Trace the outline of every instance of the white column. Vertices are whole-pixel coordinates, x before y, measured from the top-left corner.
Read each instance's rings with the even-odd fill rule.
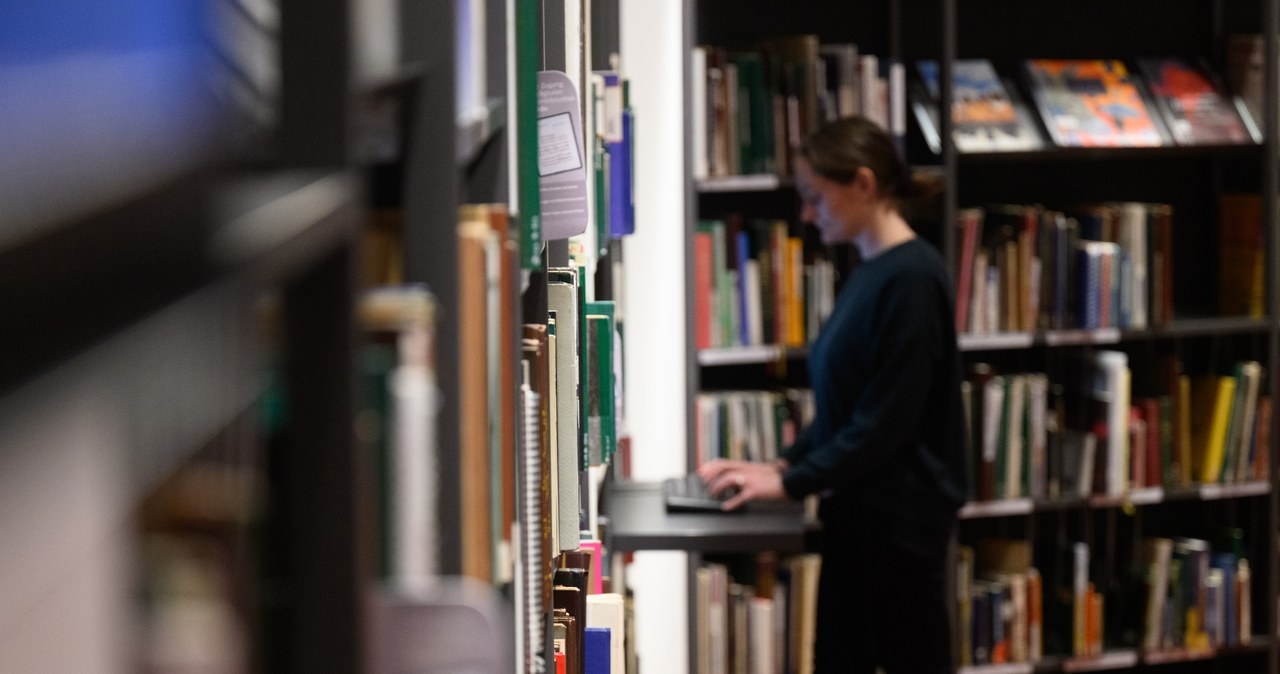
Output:
[[[683,0],[621,0],[621,68],[630,79],[637,120],[636,175],[636,233],[625,242],[626,357],[628,426],[632,437],[632,469],[636,480],[655,480],[684,472],[686,449],[686,344],[684,268],[685,251],[683,67]],[[636,635],[641,668],[643,673],[683,674],[688,670],[687,571],[685,553],[653,552],[638,555],[629,580],[636,593]]]

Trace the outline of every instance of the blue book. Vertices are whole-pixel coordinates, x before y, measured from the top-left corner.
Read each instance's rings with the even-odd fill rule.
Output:
[[[736,235],[736,252],[738,276],[739,324],[739,345],[751,345],[750,326],[748,307],[749,301],[747,271],[747,264],[751,259],[749,234],[745,231],[738,231]]]
[[[1223,552],[1212,554],[1212,567],[1222,572],[1223,617],[1222,632],[1225,641],[1217,646],[1237,644],[1239,641],[1235,589],[1235,582],[1237,559],[1235,553]]]
[[[615,238],[634,233],[633,201],[632,196],[632,116],[626,100],[627,85],[616,72],[603,72],[606,91],[606,114],[616,117],[606,124],[605,142],[608,155],[609,227],[610,236]]]
[[[597,627],[585,627],[584,665],[583,674],[611,674],[610,628]]]
[[[1096,329],[1101,327],[1101,262],[1098,248],[1099,242],[1081,240],[1076,244],[1078,299],[1077,319],[1079,327],[1085,329]]]

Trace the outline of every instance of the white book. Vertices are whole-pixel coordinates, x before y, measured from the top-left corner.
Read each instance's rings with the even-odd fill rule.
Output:
[[[693,161],[693,178],[703,179],[709,176],[708,148],[707,137],[708,132],[707,123],[707,47],[698,46],[692,50],[691,61],[691,103],[690,107]]]
[[[1147,292],[1149,271],[1147,267],[1148,248],[1147,233],[1148,207],[1141,203],[1123,203],[1121,207],[1119,242],[1129,259],[1131,285],[1129,289],[1130,296],[1130,321],[1128,327],[1132,329],[1145,329],[1149,323],[1149,313],[1150,299]]]
[[[886,115],[881,106],[879,67],[878,56],[867,54],[858,56],[859,74],[859,102],[861,106],[861,114],[884,128]]]
[[[779,667],[776,644],[776,636],[774,627],[776,623],[774,600],[769,598],[751,597],[748,609],[748,630],[750,637],[749,661],[751,674],[773,674],[778,671],[782,671]]]
[[[1163,619],[1168,589],[1168,575],[1173,543],[1171,539],[1163,538],[1155,538],[1144,541],[1144,563],[1149,564],[1147,602],[1143,638],[1143,649],[1153,651],[1161,648],[1161,637],[1163,633]]]
[[[1010,375],[1007,380],[1009,397],[1006,429],[1005,462],[1006,471],[1005,480],[1006,490],[1002,497],[1014,499],[1022,497],[1022,478],[1025,447],[1024,438],[1027,381],[1025,375]]]
[[[748,336],[748,345],[755,346],[762,345],[764,341],[763,336],[762,311],[760,288],[760,272],[758,260],[751,259],[746,261],[744,273],[745,279],[743,284],[746,292],[746,321]]]
[[[757,397],[757,404],[759,408],[759,417],[761,421],[760,431],[762,442],[762,460],[768,462],[776,461],[779,454],[779,445],[775,428],[775,409],[778,403],[778,395],[768,392],[760,392]]]
[[[983,463],[995,467],[999,450],[999,444],[1001,413],[1004,404],[1005,388],[1004,376],[993,376],[984,384],[983,397],[982,441],[981,455]],[[1002,498],[1003,494],[996,494],[996,498]]]
[[[558,468],[560,459],[558,406],[557,397],[559,383],[555,367],[548,366],[548,401],[549,457],[548,464],[550,475],[549,483],[550,495],[550,506],[551,541],[556,550],[564,550],[560,545],[560,485]],[[548,320],[548,365],[557,363],[558,345],[554,329],[556,322],[553,317]]]
[[[1124,494],[1129,483],[1129,438],[1130,396],[1129,385],[1130,377],[1127,356],[1124,352],[1106,350],[1095,353],[1097,370],[1093,392],[1093,398],[1106,404],[1107,427],[1106,462],[1106,487],[1108,495],[1117,496]]]
[[[1041,499],[1048,497],[1047,417],[1049,380],[1047,374],[1035,373],[1027,376],[1028,392],[1028,434],[1030,445],[1028,449],[1030,464],[1029,497]]]
[[[1258,397],[1262,374],[1262,366],[1256,361],[1247,361],[1240,364],[1241,377],[1244,382],[1239,425],[1240,430],[1235,446],[1230,450],[1235,461],[1234,482],[1243,482],[1248,479],[1251,467],[1250,450],[1253,441]],[[1258,451],[1268,451],[1266,447]]]
[[[588,594],[586,623],[587,627],[602,627],[610,630],[610,674],[623,674],[625,669],[624,637],[625,633],[625,602],[621,594],[615,593]]]
[[[717,396],[705,394],[699,394],[696,399],[696,405],[698,417],[698,440],[697,455],[703,463],[720,457],[720,404]]]
[[[392,577],[398,586],[408,589],[422,589],[438,572],[436,553],[436,476],[438,471],[435,427],[439,403],[434,372],[425,361],[430,337],[425,324],[408,323],[399,336],[400,365],[396,367],[389,383],[392,396],[392,455],[394,483],[390,493],[393,501]]]
[[[548,310],[556,313],[556,356],[554,361],[556,372],[557,436],[559,448],[557,458],[559,541],[560,551],[575,550],[579,544],[580,520],[579,449],[580,437],[578,355],[578,289],[576,284],[552,281],[547,284]],[[576,275],[575,270],[561,270]]]
[[[1090,646],[1086,641],[1086,633],[1087,611],[1089,599],[1088,587],[1089,547],[1086,543],[1078,542],[1073,544],[1073,654],[1079,656],[1088,654]]]

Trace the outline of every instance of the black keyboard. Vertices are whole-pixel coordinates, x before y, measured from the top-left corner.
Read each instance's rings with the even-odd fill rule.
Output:
[[[697,474],[692,474],[679,477],[669,478],[663,481],[662,488],[666,510],[670,512],[740,512],[741,508],[730,511],[721,510],[723,502],[731,497],[736,490],[730,489],[718,498],[710,494],[705,484]]]

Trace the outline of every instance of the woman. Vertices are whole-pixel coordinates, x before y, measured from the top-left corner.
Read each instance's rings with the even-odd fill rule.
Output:
[[[800,218],[816,226],[826,244],[853,242],[863,260],[841,290],[833,311],[809,350],[808,369],[817,407],[814,420],[775,465],[718,460],[703,465],[698,471],[714,493],[737,488],[726,509],[753,499],[799,499],[814,493],[822,494],[820,515],[824,525],[815,650],[817,672],[872,672],[878,664],[889,674],[924,674],[953,671],[946,586],[948,547],[965,491],[958,356],[950,282],[944,262],[932,246],[918,238],[902,214],[911,199],[922,196],[923,183],[913,182],[888,135],[865,118],[846,118],[813,131],[798,152],[794,176],[803,204]]]

